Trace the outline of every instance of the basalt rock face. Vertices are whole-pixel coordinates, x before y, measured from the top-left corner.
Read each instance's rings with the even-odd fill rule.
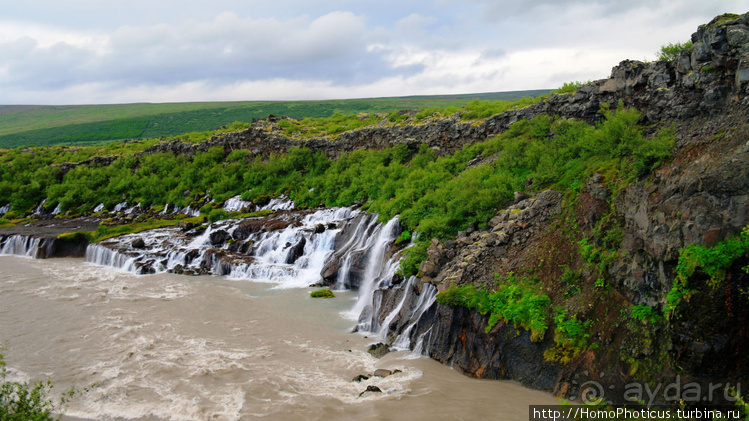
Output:
[[[742,257],[730,267],[720,288],[709,287],[707,277],[693,279],[695,292],[676,313],[658,322],[628,322],[622,317],[635,306],[649,306],[661,316],[672,286],[680,251],[692,244],[710,246],[739,234],[749,220],[749,14],[741,16],[722,16],[703,26],[691,37],[695,47],[682,53],[674,63],[625,61],[613,69],[611,78],[583,86],[574,94],[556,95],[539,104],[493,116],[484,125],[486,133],[500,132],[513,122],[542,112],[594,122],[601,117],[597,112],[602,103],[637,107],[650,127],[674,127],[678,139],[672,160],[652,172],[617,190],[604,174],[593,175],[574,197],[565,197],[556,191],[530,192],[529,198],[518,195],[515,203],[497,213],[486,230],[470,229],[449,241],[433,240],[420,267],[421,280],[375,292],[381,304],[376,318],[388,326],[386,337],[391,344],[402,343],[474,377],[512,379],[572,399],[580,399],[585,384],[600,384],[613,403],[623,403],[625,387],[635,382],[655,381],[667,385],[678,379],[682,386],[692,381],[705,392],[712,385],[723,385],[710,402],[725,402],[725,384],[749,386],[749,306],[742,292],[749,290],[748,260]],[[569,301],[586,320],[603,320],[604,329],[590,332],[601,348],[585,350],[564,363],[543,354],[552,349],[555,324],[552,320],[543,340],[534,343],[528,331],[502,322],[486,333],[488,317],[464,308],[436,303],[426,310],[412,329],[398,319],[408,316],[425,289],[434,285],[440,292],[454,284],[493,287],[496,273],[505,275],[511,272],[532,273],[550,297],[570,296]],[[588,238],[596,240],[601,228],[622,233],[611,251],[615,257],[610,264],[593,267],[581,257],[580,240]],[[568,268],[591,280],[588,292],[575,291],[559,280]],[[669,403],[661,393],[652,403]],[[593,286],[599,267],[601,284]]]

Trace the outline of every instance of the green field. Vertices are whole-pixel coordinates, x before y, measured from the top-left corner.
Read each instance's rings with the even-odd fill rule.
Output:
[[[98,144],[113,140],[169,137],[190,132],[209,131],[236,121],[250,122],[255,118],[264,118],[271,114],[295,118],[314,117],[328,117],[334,113],[353,114],[364,112],[385,113],[405,109],[420,109],[432,107],[462,106],[474,99],[511,101],[526,97],[535,97],[551,92],[547,90],[534,90],[493,93],[338,100],[314,101],[203,102],[154,104],[148,103],[109,105],[56,106],[16,105],[0,105],[0,148],[13,148],[23,146],[41,146]]]

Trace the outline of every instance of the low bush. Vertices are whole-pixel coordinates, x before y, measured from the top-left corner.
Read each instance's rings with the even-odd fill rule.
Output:
[[[333,292],[329,289],[324,288],[326,289],[322,289],[311,292],[310,295],[313,298],[334,298],[335,296]]]

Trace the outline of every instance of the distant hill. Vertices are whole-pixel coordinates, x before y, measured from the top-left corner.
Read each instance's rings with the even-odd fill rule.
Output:
[[[271,114],[296,118],[329,116],[336,112],[351,114],[363,112],[390,112],[399,110],[433,107],[462,106],[474,99],[511,101],[526,97],[535,97],[549,93],[550,89],[491,93],[421,96],[315,101],[259,101],[237,102],[149,103],[105,105],[70,105],[64,106],[14,105],[0,105],[0,148],[12,148],[22,146],[40,146],[94,144],[124,139],[170,137],[189,132],[212,130],[235,121],[250,122],[255,118],[264,118]]]

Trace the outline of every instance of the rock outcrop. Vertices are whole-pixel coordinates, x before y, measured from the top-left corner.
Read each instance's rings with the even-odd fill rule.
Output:
[[[553,321],[543,341],[533,342],[529,331],[502,322],[486,333],[488,317],[462,307],[433,304],[412,328],[397,319],[388,321],[388,343],[401,342],[471,376],[513,380],[575,400],[585,393],[580,386],[594,382],[606,386],[606,398],[617,404],[624,402],[623,387],[634,382],[671,382],[678,377],[682,383],[693,382],[701,387],[749,382],[749,304],[739,295],[749,287],[746,259],[739,259],[727,272],[723,286],[715,290],[701,285],[679,316],[654,324],[626,322],[621,316],[635,306],[647,306],[660,313],[667,301],[680,251],[690,244],[711,245],[737,235],[749,221],[749,14],[719,16],[692,35],[693,48],[683,51],[674,63],[625,61],[614,68],[610,78],[581,86],[575,94],[555,95],[540,103],[492,117],[482,125],[482,133],[500,133],[513,122],[541,113],[596,122],[602,103],[638,108],[652,131],[659,127],[673,127],[679,140],[672,160],[649,175],[613,192],[604,174],[594,174],[572,199],[552,190],[516,196],[514,205],[499,211],[486,230],[469,229],[450,241],[433,240],[427,251],[428,259],[420,264],[421,281],[379,291],[381,305],[376,318],[381,322],[400,309],[400,318],[420,300],[420,291],[430,284],[442,291],[454,284],[494,287],[494,274],[532,273],[549,296],[566,298],[583,318],[600,321],[604,329],[590,332],[602,348],[585,350],[563,362],[554,356]],[[608,240],[612,259],[605,264],[585,262],[579,249],[582,239],[592,239],[591,247],[601,247]],[[590,285],[569,285],[559,281],[567,271],[589,281]],[[605,232],[621,233],[621,238],[604,240],[596,237]],[[710,402],[724,402],[727,398],[721,395]],[[662,395],[655,402],[666,403]]]

